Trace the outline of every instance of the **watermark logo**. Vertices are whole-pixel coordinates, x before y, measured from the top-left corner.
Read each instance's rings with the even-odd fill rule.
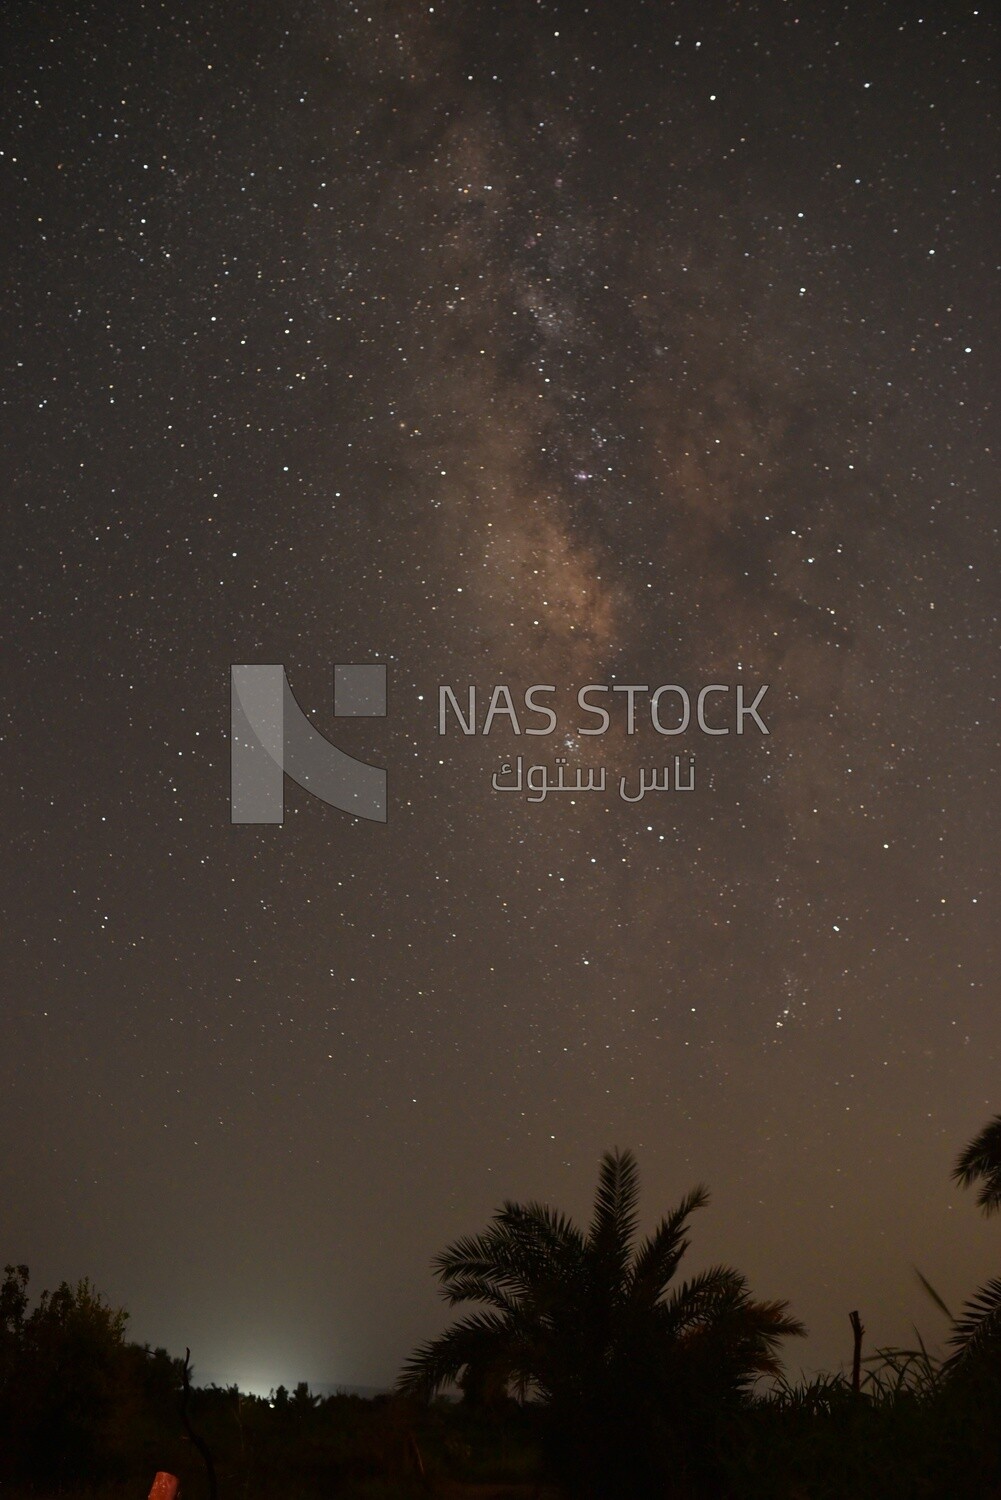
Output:
[[[283,664],[245,664],[231,666],[231,822],[235,824],[282,824],[284,819],[284,786],[285,776],[329,805],[357,817],[383,823],[387,821],[387,770],[357,760],[326,739],[312,724],[293,695]],[[386,666],[377,664],[334,665],[334,717],[385,717],[387,710]]]

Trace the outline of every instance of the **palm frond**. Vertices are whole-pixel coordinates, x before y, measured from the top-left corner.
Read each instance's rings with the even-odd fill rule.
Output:
[[[662,1220],[651,1236],[645,1239],[636,1254],[630,1278],[630,1293],[634,1302],[652,1306],[660,1300],[688,1247],[687,1228],[690,1215],[709,1201],[708,1189],[700,1183],[684,1197],[674,1211]]]
[[[740,1297],[747,1297],[747,1283],[743,1276],[731,1268],[721,1265],[708,1268],[675,1288],[667,1302],[662,1304],[663,1322],[676,1336],[710,1320],[716,1315],[739,1303]]]
[[[934,1303],[944,1314],[948,1318],[950,1322],[953,1321],[953,1315],[941,1297],[919,1270],[915,1267],[915,1274],[925,1291]]]
[[[977,1183],[981,1184],[976,1201],[987,1216],[1001,1209],[1001,1115],[997,1115],[971,1140],[958,1158],[952,1173],[953,1180],[963,1187],[970,1187]]]
[[[460,1238],[434,1259],[433,1267],[447,1300],[453,1303],[467,1298],[470,1278],[477,1279],[490,1288],[490,1299],[530,1295],[554,1275],[570,1275],[579,1264],[583,1249],[582,1236],[570,1220],[543,1205],[505,1203],[483,1235]],[[457,1285],[466,1288],[457,1294],[454,1289]]]
[[[492,1364],[509,1357],[507,1353],[507,1335],[509,1331],[507,1320],[495,1312],[471,1315],[457,1322],[441,1336],[420,1346],[408,1359],[396,1385],[401,1393],[430,1398],[448,1384],[455,1381],[463,1368],[470,1364]]]
[[[781,1341],[789,1337],[805,1337],[808,1331],[803,1323],[789,1314],[787,1300],[749,1301],[733,1314],[732,1333],[735,1345],[755,1375],[778,1375],[781,1368],[778,1354]]]
[[[488,1274],[469,1274],[455,1274],[442,1289],[442,1295],[448,1306],[454,1306],[463,1302],[480,1302],[510,1316],[515,1316],[519,1309],[519,1298],[509,1293],[497,1278]]]
[[[690,1351],[698,1348],[721,1369],[730,1369],[736,1385],[742,1385],[750,1376],[779,1374],[778,1348],[783,1338],[805,1336],[805,1326],[789,1314],[787,1301],[753,1301],[745,1278],[731,1268],[718,1265],[680,1286],[664,1307],[665,1320],[670,1324],[674,1336]]]
[[[534,1201],[524,1204],[506,1202],[496,1218],[497,1224],[519,1235],[528,1243],[547,1248],[553,1253],[578,1255],[583,1252],[584,1241],[580,1231],[569,1217],[545,1205]]]
[[[632,1241],[636,1231],[639,1188],[637,1164],[632,1152],[615,1150],[604,1154],[601,1162],[592,1218],[587,1240],[588,1251],[594,1259],[596,1270],[599,1265],[611,1276],[616,1286],[621,1287],[626,1275]]]
[[[963,1314],[956,1322],[949,1343],[955,1351],[945,1360],[944,1370],[951,1371],[962,1365],[969,1365],[983,1357],[990,1356],[1001,1364],[1001,1276],[988,1281],[964,1306]]]

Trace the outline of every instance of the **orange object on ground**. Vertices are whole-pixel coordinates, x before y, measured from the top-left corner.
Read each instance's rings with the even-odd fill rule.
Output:
[[[156,1475],[147,1500],[175,1500],[179,1493],[179,1479],[172,1474],[160,1470]]]

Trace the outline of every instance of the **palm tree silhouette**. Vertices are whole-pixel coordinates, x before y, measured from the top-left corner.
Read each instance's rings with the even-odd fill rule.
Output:
[[[986,1359],[997,1363],[1001,1350],[1001,1276],[986,1283],[964,1306],[962,1316],[955,1322],[950,1342],[953,1352],[946,1362],[946,1369],[968,1368]],[[963,1188],[981,1184],[977,1197],[978,1204],[987,1217],[1001,1208],[1001,1114],[993,1118],[968,1144],[958,1158],[952,1176]]]
[[[676,1470],[680,1443],[688,1442],[697,1426],[738,1403],[759,1375],[777,1373],[780,1340],[806,1332],[782,1302],[753,1301],[744,1277],[729,1267],[715,1266],[678,1285],[671,1285],[688,1245],[688,1218],[709,1200],[705,1187],[695,1187],[636,1248],[638,1173],[632,1152],[604,1154],[590,1226],[586,1234],[564,1215],[540,1203],[505,1203],[484,1233],[457,1240],[432,1262],[448,1305],[478,1301],[485,1309],[462,1318],[441,1336],[415,1350],[398,1382],[402,1391],[427,1398],[463,1375],[463,1384],[533,1395],[543,1406],[564,1474],[576,1469],[576,1492],[623,1494],[623,1463],[669,1446]]]

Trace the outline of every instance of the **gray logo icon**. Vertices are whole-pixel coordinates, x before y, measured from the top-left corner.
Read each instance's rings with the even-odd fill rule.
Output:
[[[387,772],[344,753],[316,730],[294,697],[283,664],[231,666],[231,822],[235,824],[282,824],[284,817],[284,780],[285,776],[326,803],[352,815],[385,824],[387,818]],[[386,716],[386,666],[366,664],[334,666],[334,717]]]

